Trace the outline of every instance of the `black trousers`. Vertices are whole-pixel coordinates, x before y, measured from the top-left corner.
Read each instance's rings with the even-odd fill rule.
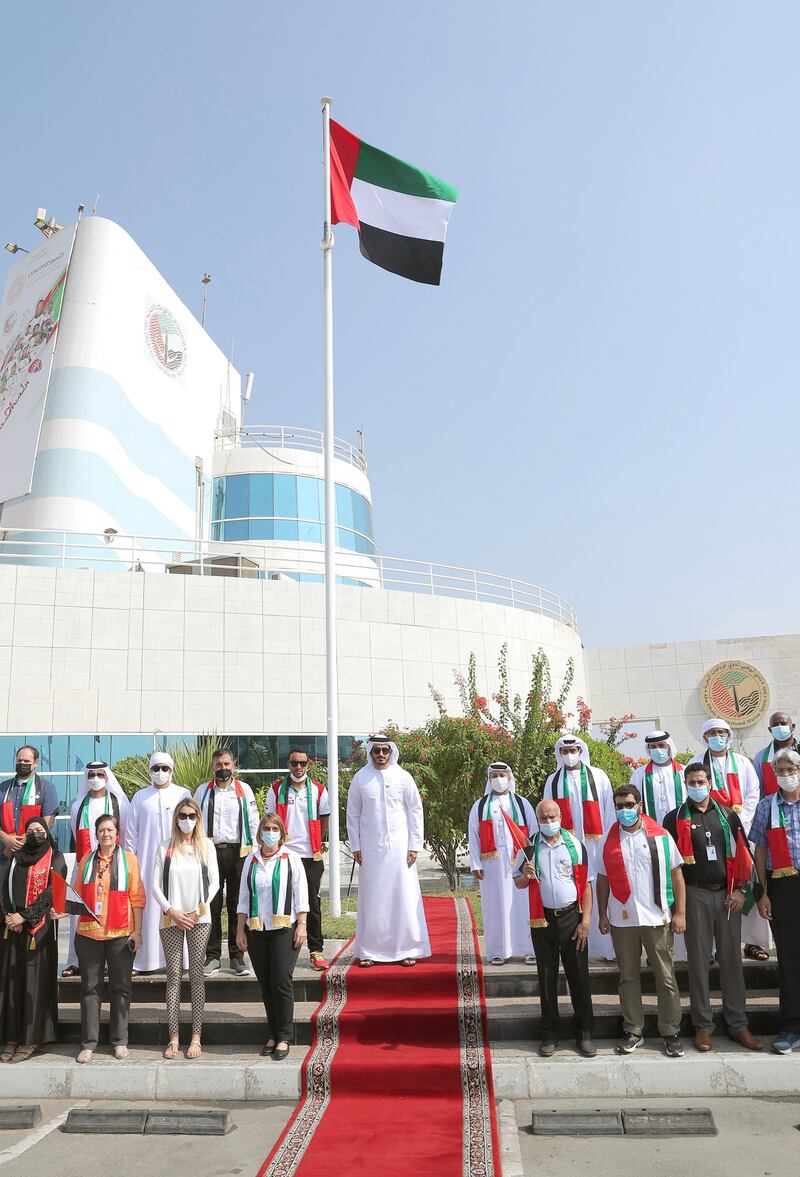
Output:
[[[265,931],[247,931],[248,949],[252,966],[260,986],[267,1019],[268,1038],[289,1043],[293,1041],[293,1022],[294,1000],[292,978],[299,952],[293,943],[296,925],[291,928],[281,928]]]
[[[93,1051],[98,1047],[101,1005],[104,986],[104,970],[108,966],[108,988],[110,999],[109,1041],[112,1046],[127,1046],[129,1010],[132,992],[132,981],[131,977],[134,955],[128,945],[128,937],[117,937],[105,940],[97,940],[77,933],[75,945],[81,972],[81,993],[82,1047]]]
[[[221,916],[223,904],[223,891],[228,920],[228,951],[230,960],[241,959],[243,955],[236,946],[237,910],[242,869],[245,860],[241,855],[239,844],[222,843],[216,845],[216,849],[219,875],[219,888],[210,905],[211,927],[206,953],[206,961],[221,959],[222,936]]]
[[[302,859],[307,881],[309,900],[309,911],[307,919],[308,952],[317,952],[322,953],[323,947],[320,888],[325,863],[321,860],[316,860],[312,857]]]
[[[548,921],[546,928],[531,928],[531,936],[536,958],[539,984],[543,1029],[546,1035],[557,1036],[559,1024],[558,999],[559,961],[563,966],[574,1011],[573,1026],[576,1034],[591,1034],[593,1026],[593,1014],[588,965],[588,945],[578,952],[573,936],[582,918],[576,904],[574,909],[556,917],[544,910]]]
[[[781,1030],[800,1033],[800,876],[768,877],[767,892],[772,906],[772,919],[771,926],[777,949],[778,977]]]

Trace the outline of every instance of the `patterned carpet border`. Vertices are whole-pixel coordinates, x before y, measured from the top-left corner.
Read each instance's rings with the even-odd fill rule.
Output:
[[[466,898],[455,899],[457,920],[456,947],[456,974],[457,980],[462,1096],[462,1171],[472,1177],[495,1177],[493,1138],[493,1096],[490,1063],[487,1056],[482,989],[471,908]]]

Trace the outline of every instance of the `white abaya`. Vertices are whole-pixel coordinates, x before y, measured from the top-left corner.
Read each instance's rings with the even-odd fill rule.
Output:
[[[151,879],[158,846],[171,838],[173,814],[176,806],[183,800],[191,797],[190,791],[171,782],[162,788],[151,785],[135,794],[131,803],[124,847],[136,854],[141,878],[147,883]],[[148,972],[165,968],[159,935],[159,925],[162,912],[152,893],[148,892],[142,927],[142,946],[135,958],[134,967],[138,972]]]

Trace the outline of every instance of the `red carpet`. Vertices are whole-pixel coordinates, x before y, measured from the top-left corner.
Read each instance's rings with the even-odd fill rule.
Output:
[[[409,969],[396,965],[376,965],[367,971],[352,966],[352,941],[340,952],[326,975],[323,1001],[314,1016],[314,1042],[303,1064],[303,1092],[299,1105],[257,1177],[319,1177],[320,1173],[391,1177],[499,1177],[499,1145],[487,1031],[483,980],[473,915],[466,899],[424,898],[432,956]]]

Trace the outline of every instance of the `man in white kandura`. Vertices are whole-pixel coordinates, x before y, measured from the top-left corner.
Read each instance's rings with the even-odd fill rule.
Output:
[[[96,761],[86,765],[70,815],[71,834],[75,849],[75,862],[72,878],[74,884],[78,864],[87,854],[96,850],[98,844],[95,823],[100,816],[108,814],[117,817],[119,832],[119,842],[123,845],[130,807],[130,803],[112,771],[105,761]],[[75,944],[78,916],[72,915],[70,919],[70,928],[67,965],[62,973],[63,977],[79,977],[80,971]]]
[[[173,813],[179,802],[191,796],[189,790],[172,783],[174,762],[169,754],[157,750],[150,758],[151,785],[136,793],[131,803],[124,847],[136,855],[141,876],[147,888],[152,877],[156,854],[160,845],[171,839]],[[142,931],[142,945],[134,961],[134,967],[137,972],[151,972],[165,967],[159,932],[162,911],[149,889],[147,905],[144,912]]]
[[[725,720],[715,717],[705,722],[701,734],[705,749],[689,763],[703,763],[708,771],[711,787],[711,799],[734,810],[738,814],[748,838],[756,807],[761,797],[761,787],[758,775],[751,761],[741,753],[733,750],[733,730]],[[744,943],[744,956],[750,960],[768,961],[772,940],[769,923],[762,918],[755,905],[741,920],[741,932]]]
[[[510,823],[514,823],[524,837],[531,838],[539,828],[533,808],[527,800],[517,796],[513,772],[507,763],[497,762],[489,765],[485,794],[475,802],[470,813],[468,829],[471,871],[479,882],[483,917],[486,958],[494,965],[502,965],[511,956],[525,957],[526,963],[535,964],[535,957],[531,951],[530,916],[527,893],[516,887],[512,874],[518,849]]]
[[[430,956],[430,947],[415,861],[424,841],[423,809],[419,792],[411,775],[399,767],[399,753],[395,744],[384,735],[370,737],[367,746],[367,764],[354,775],[347,797],[347,822],[348,838],[353,855],[360,868],[357,918],[353,951],[363,967],[371,967],[375,962],[398,962],[410,968],[420,958]]]
[[[558,771],[548,777],[541,798],[555,800],[561,812],[561,827],[574,835],[587,847],[590,877],[596,877],[599,863],[599,849],[603,835],[617,823],[611,784],[604,770],[592,766],[587,745],[579,737],[564,735],[557,741],[554,749]],[[599,933],[597,905],[592,906],[588,951],[590,958],[614,959],[614,951],[609,939]]]

